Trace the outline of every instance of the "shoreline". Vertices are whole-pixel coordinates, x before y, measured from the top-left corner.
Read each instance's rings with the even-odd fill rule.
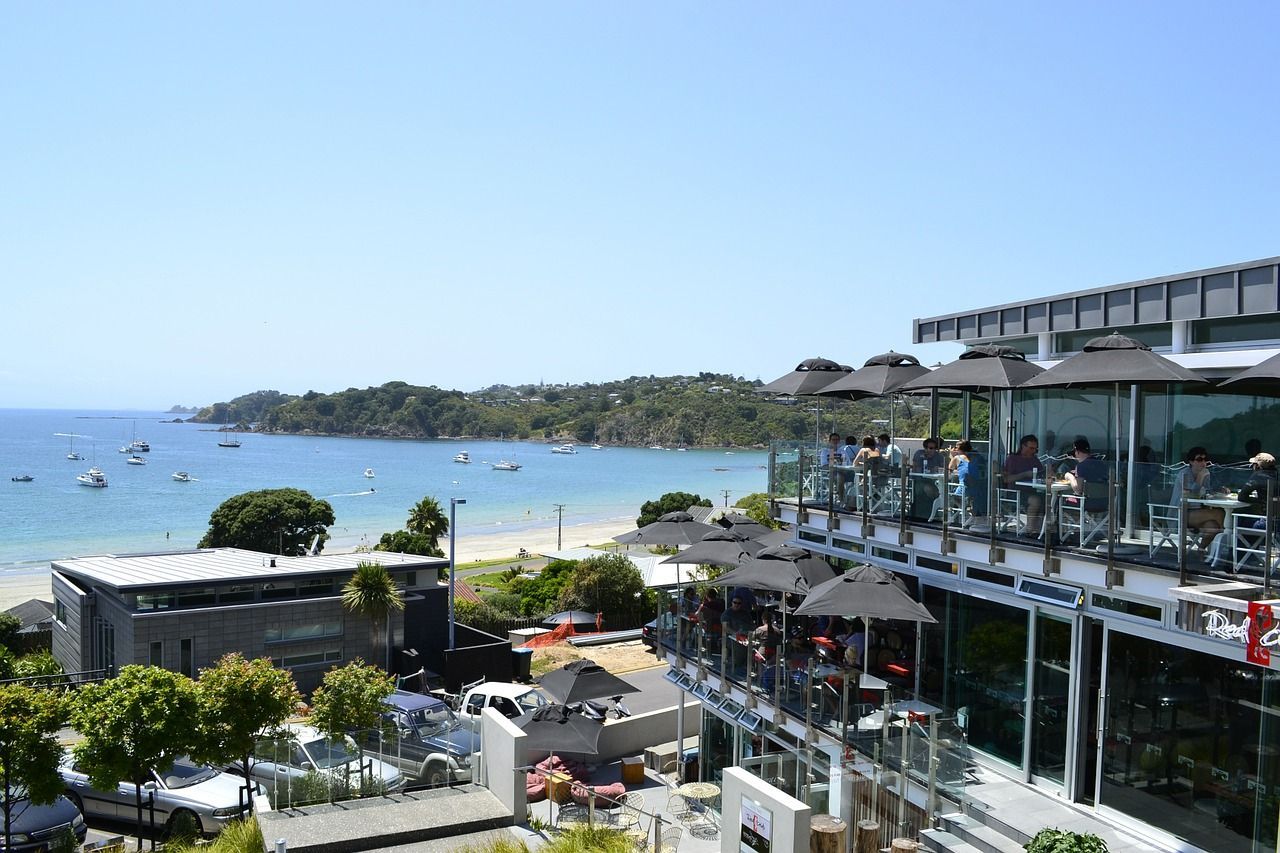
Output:
[[[457,536],[456,566],[465,568],[466,564],[507,557],[515,560],[521,547],[534,555],[556,550],[557,532],[555,524],[533,526],[519,530]],[[0,573],[0,612],[34,598],[52,601],[51,568],[47,565]],[[634,519],[612,519],[564,525],[561,532],[563,547],[567,549],[588,544],[598,545],[609,542],[612,537],[635,528]],[[324,551],[330,554],[356,553],[356,547],[350,546]],[[440,543],[447,553],[448,539]]]

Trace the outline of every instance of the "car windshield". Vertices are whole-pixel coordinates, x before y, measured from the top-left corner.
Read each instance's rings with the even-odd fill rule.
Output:
[[[326,769],[354,761],[359,758],[359,753],[350,743],[342,741],[333,744],[324,738],[318,738],[301,745],[317,769]]]
[[[443,705],[432,708],[423,708],[408,712],[406,716],[410,725],[419,737],[427,737],[447,731],[458,725],[457,720],[451,709]]]
[[[533,711],[547,704],[546,700],[541,693],[534,690],[530,690],[515,699],[522,713]]]
[[[208,766],[202,766],[194,763],[186,756],[175,759],[173,766],[163,773],[152,772],[156,779],[166,789],[178,789],[201,783],[217,776],[218,771]]]

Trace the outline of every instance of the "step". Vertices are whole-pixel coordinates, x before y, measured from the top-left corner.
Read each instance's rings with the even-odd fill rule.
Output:
[[[1003,834],[995,828],[967,815],[955,813],[942,816],[943,827],[950,832],[984,853],[1026,853],[1023,844]]]
[[[979,849],[948,832],[944,830],[926,829],[919,832],[925,850],[935,853],[983,853]]]

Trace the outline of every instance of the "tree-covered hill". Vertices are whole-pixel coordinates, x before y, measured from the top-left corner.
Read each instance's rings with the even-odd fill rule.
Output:
[[[414,438],[457,437],[567,440],[625,445],[704,446],[762,446],[773,440],[813,438],[816,429],[810,401],[772,398],[754,392],[759,383],[724,375],[703,373],[696,376],[636,377],[598,384],[539,386],[494,386],[471,393],[392,381],[380,386],[326,394],[312,391],[298,397],[265,390],[203,409],[195,420],[212,423],[233,422],[256,422],[258,431]],[[885,417],[886,403],[877,400],[856,403],[822,401],[825,412],[836,406],[840,430],[859,434],[881,430],[873,421]]]

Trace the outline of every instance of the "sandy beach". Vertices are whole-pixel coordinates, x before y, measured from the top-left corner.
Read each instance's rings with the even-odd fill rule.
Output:
[[[517,531],[468,536],[464,535],[457,538],[458,564],[516,556],[521,547],[534,554],[554,551],[556,547],[557,530],[553,525]],[[52,600],[50,573],[46,570],[0,575],[0,612],[33,598]],[[622,520],[585,524],[565,525],[561,533],[564,548],[610,543],[611,538],[634,528],[634,522]],[[440,544],[447,549],[447,540]]]

